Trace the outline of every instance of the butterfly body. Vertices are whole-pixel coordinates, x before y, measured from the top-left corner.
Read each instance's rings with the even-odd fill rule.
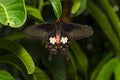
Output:
[[[61,24],[59,23],[58,22],[55,26],[55,29],[52,31],[50,33],[47,38],[46,42],[47,42],[48,49],[50,50],[50,54],[52,55],[57,53],[58,50],[62,53],[66,54],[65,53],[66,51],[70,42],[70,38],[69,38],[68,34],[66,34],[64,30],[61,28]]]
[[[92,28],[86,25],[77,24],[71,23],[61,23],[60,21],[56,21],[56,23],[45,23],[37,25],[35,25],[28,27],[24,30],[25,34],[26,34],[34,38],[36,38],[42,40],[46,40],[46,45],[47,43],[48,48],[50,51],[50,57],[54,54],[56,54],[58,50],[62,53],[64,53],[65,54],[68,47],[68,46],[72,40],[82,39],[90,37],[92,34],[93,36],[93,32]]]

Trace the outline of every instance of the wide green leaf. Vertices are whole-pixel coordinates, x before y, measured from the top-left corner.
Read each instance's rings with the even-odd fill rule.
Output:
[[[110,21],[117,33],[119,38],[120,38],[120,22],[119,17],[113,9],[113,7],[109,2],[109,0],[98,0],[100,5],[103,9],[105,13],[107,16],[107,17]]]
[[[43,22],[44,21],[42,16],[39,10],[38,9],[31,6],[26,6],[26,8],[28,15],[30,15]]]
[[[25,35],[23,32],[16,32],[11,34],[10,35],[5,37],[7,39],[12,41],[19,40],[27,37]]]
[[[11,73],[9,73],[5,70],[0,70],[0,80],[16,80],[9,74]]]
[[[24,49],[25,48],[21,46],[21,45],[6,39],[0,39],[0,48],[5,49],[13,53],[22,61],[26,68],[28,72],[28,74],[32,74],[34,72],[35,68],[34,62],[33,61],[31,57],[28,52]]]
[[[111,53],[107,53],[109,54],[105,56],[103,60],[102,58],[102,60],[97,66],[93,72],[92,72],[90,80],[96,80],[96,78],[99,73],[101,69],[104,65],[105,64],[112,58],[114,53],[113,52],[109,52]]]
[[[2,25],[7,25],[12,27],[17,28],[23,25],[26,19],[26,13],[24,0],[0,0],[0,23],[4,24]]]
[[[52,61],[49,61],[47,56],[43,56],[42,59],[43,57],[43,61],[44,65],[48,68],[48,71],[49,69],[52,77],[52,80],[65,80],[66,78],[66,71],[65,62],[63,56],[62,57],[61,53],[56,53],[56,55],[54,55]],[[47,57],[47,58],[46,59],[46,57]]]
[[[9,56],[3,55],[5,56],[0,56],[0,62],[2,63],[6,63],[11,64],[21,71],[24,75],[26,77],[26,75],[25,75],[27,72],[27,71],[24,65],[20,60],[18,57],[13,56]]]
[[[73,0],[73,6],[72,4],[71,14],[72,16],[76,16],[80,14],[85,10],[86,6],[87,0]]]
[[[79,70],[82,70],[86,76],[86,74],[88,69],[88,61],[86,56],[83,52],[80,47],[77,43],[73,41],[71,44],[70,48],[71,48],[75,56],[75,59],[78,61],[76,62],[78,67],[79,67]]]
[[[40,68],[36,67],[34,73],[33,72],[34,77],[38,80],[50,80],[50,79],[45,72],[43,72]]]
[[[66,52],[69,54],[67,54],[69,58],[69,62],[71,62],[66,66],[68,66],[67,70],[68,74],[69,75],[71,80],[79,80],[78,77],[78,73],[77,75],[78,71],[77,73],[77,68],[73,55],[72,57],[72,53],[69,51]]]
[[[114,59],[109,60],[102,68],[99,73],[96,79],[94,80],[110,80],[110,78],[114,70],[114,69],[117,65],[117,63],[116,58],[112,58]]]
[[[117,65],[114,70],[115,80],[120,80],[120,62],[118,58],[116,59]]]
[[[88,5],[87,9],[93,17],[97,22],[103,31],[112,43],[114,47],[116,50],[117,51],[119,52],[120,50],[120,43],[118,38],[116,34],[115,35],[116,31],[115,33],[114,29],[108,19],[106,15],[94,4],[90,1],[88,1]]]
[[[51,3],[56,17],[59,19],[62,13],[62,9],[60,0],[50,0]]]

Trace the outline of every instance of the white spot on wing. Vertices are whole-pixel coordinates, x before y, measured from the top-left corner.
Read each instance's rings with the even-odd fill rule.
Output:
[[[62,36],[61,41],[63,44],[67,43],[68,39],[67,37],[63,37]]]
[[[55,44],[56,40],[55,37],[50,37],[49,39],[51,44]]]

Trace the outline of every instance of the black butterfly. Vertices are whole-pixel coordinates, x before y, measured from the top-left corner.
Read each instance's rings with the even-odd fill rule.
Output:
[[[77,24],[73,23],[62,23],[58,20],[57,19],[56,23],[45,23],[37,25],[33,25],[29,27],[28,27],[24,30],[25,34],[34,38],[37,38],[41,40],[46,40],[46,43],[50,52],[49,60],[51,60],[52,55],[57,53],[58,50],[65,55],[66,55],[66,51],[70,42],[70,41],[74,40],[87,38],[93,35],[93,31],[92,28],[86,25]]]

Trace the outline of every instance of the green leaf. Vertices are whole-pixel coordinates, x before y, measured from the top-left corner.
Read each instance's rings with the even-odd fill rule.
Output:
[[[17,28],[21,26],[25,23],[26,17],[26,13],[24,0],[0,0],[0,23],[2,23],[4,25],[8,25],[12,27]]]
[[[0,56],[0,62],[4,63],[8,63],[11,64],[21,71],[24,75],[25,77],[26,75],[24,74],[28,72],[27,71],[24,65],[20,60],[18,57],[13,56],[9,56],[3,55],[5,56]]]
[[[106,62],[107,62],[113,57],[114,53],[113,52],[109,52],[111,53],[108,53],[107,57],[106,55],[104,59],[103,58],[101,62],[100,62],[92,73],[91,78],[90,80],[96,80],[96,78],[97,76],[104,64],[106,64]]]
[[[23,32],[18,32],[18,31],[14,33],[13,33],[8,36],[5,37],[6,39],[14,41],[17,40],[19,40],[27,37],[25,35]]]
[[[97,22],[106,35],[112,43],[117,52],[120,52],[120,43],[118,38],[116,34],[116,30],[115,32],[114,29],[110,22],[109,21],[106,15],[94,4],[89,0],[88,2],[88,6],[87,9],[91,14],[93,17]]]
[[[41,21],[44,22],[44,20],[39,10],[38,9],[31,6],[26,6],[27,13],[32,16]]]
[[[56,17],[59,19],[62,13],[62,9],[60,0],[50,0],[51,3]]]
[[[48,71],[49,69],[52,76],[52,79],[50,80],[65,80],[66,76],[66,71],[65,62],[63,56],[62,57],[61,53],[56,53],[56,55],[54,55],[52,61],[48,61],[48,58],[46,55],[41,58],[43,58],[43,62],[44,64],[48,69]],[[46,56],[47,58],[45,58]]]
[[[110,21],[117,33],[119,38],[120,38],[120,22],[119,17],[113,9],[113,7],[109,2],[109,0],[98,0],[98,1],[100,5],[103,9],[105,13],[107,16],[107,17]]]
[[[35,68],[34,62],[33,61],[31,57],[28,52],[24,49],[25,48],[21,46],[21,45],[6,39],[0,39],[0,48],[5,49],[13,53],[22,61],[26,68],[28,72],[28,74],[32,74],[34,72]]]
[[[71,14],[72,16],[76,16],[80,14],[85,10],[86,6],[87,0],[73,0],[73,6],[72,4]]]
[[[9,74],[11,73],[9,73],[5,70],[0,70],[0,80],[16,80]]]
[[[109,60],[102,68],[97,77],[95,80],[110,80],[110,78],[113,72],[115,67],[117,66],[117,62],[116,58],[112,58],[114,59]]]
[[[117,65],[114,70],[115,80],[120,80],[120,63],[118,57],[116,61],[117,63]]]
[[[78,73],[76,64],[74,59],[72,55],[72,52],[71,54],[68,50],[67,52],[68,54],[67,55],[69,56],[70,62],[69,60],[70,63],[66,66],[68,66],[67,71],[69,76],[71,80],[80,80],[78,78],[78,74],[76,73]]]
[[[36,67],[34,73],[33,74],[35,78],[36,76],[36,80],[50,80],[50,78],[46,75],[47,74],[40,69],[41,68]]]
[[[78,44],[74,41],[71,43],[70,49],[71,48],[75,56],[75,58],[77,61],[77,63],[79,70],[82,70],[86,76],[86,74],[88,69],[88,61],[86,56],[83,52]]]

